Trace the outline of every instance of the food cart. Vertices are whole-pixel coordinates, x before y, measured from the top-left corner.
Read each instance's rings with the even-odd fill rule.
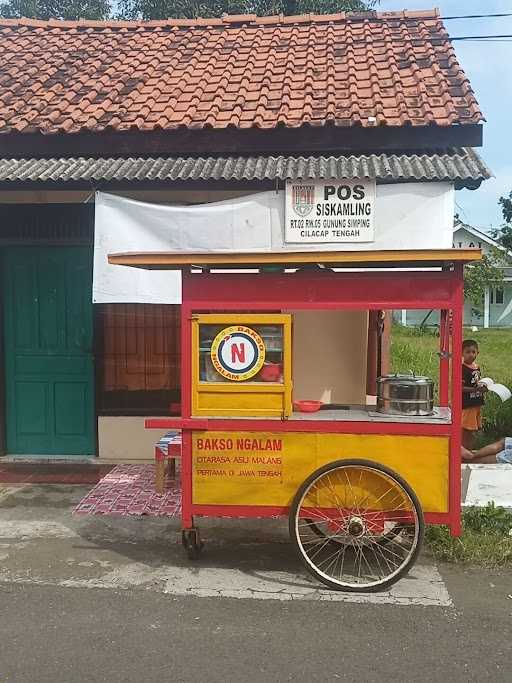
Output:
[[[189,558],[197,558],[203,546],[196,520],[201,517],[261,518],[288,517],[291,540],[307,570],[325,585],[338,590],[371,592],[389,587],[409,570],[420,551],[425,523],[447,525],[454,536],[460,534],[461,362],[463,294],[463,264],[481,258],[479,250],[248,253],[130,253],[109,255],[109,263],[140,268],[182,270],[181,344],[182,382],[181,416],[146,420],[147,429],[181,430],[182,541]],[[439,311],[439,383],[436,408],[427,415],[379,412],[377,405],[318,405],[294,394],[293,317],[300,311],[388,311],[392,309],[433,309]],[[311,373],[315,373],[315,348],[311,348]]]

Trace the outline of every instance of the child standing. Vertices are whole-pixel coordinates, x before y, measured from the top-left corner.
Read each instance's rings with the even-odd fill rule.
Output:
[[[475,433],[482,427],[481,409],[484,403],[484,395],[487,390],[487,386],[480,384],[481,376],[481,371],[479,365],[475,362],[479,352],[478,342],[472,340],[463,340],[462,349],[462,445],[470,451],[473,447]]]

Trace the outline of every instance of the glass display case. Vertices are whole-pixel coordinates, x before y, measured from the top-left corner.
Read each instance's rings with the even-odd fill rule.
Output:
[[[194,415],[267,417],[272,416],[288,417],[291,413],[291,316],[283,314],[205,314],[194,317],[192,338],[193,350],[193,394],[192,411]]]

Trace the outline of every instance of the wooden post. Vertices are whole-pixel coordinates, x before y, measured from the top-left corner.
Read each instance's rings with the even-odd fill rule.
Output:
[[[380,353],[381,361],[380,375],[388,374],[391,370],[391,339],[392,317],[392,311],[383,311],[384,316],[382,329],[382,333],[380,337],[381,351]]]
[[[450,527],[452,535],[457,536],[461,535],[461,424],[462,402],[462,365],[460,358],[462,343],[462,329],[463,325],[462,314],[464,302],[463,295],[463,268],[462,264],[456,264],[453,273],[453,278],[456,285],[453,300],[452,323],[452,345],[453,361],[451,365],[451,394],[452,432],[450,442],[449,498],[449,513],[451,520]]]
[[[377,362],[377,321],[378,311],[369,310],[368,321],[367,350],[367,371],[366,394],[371,396],[376,394]]]
[[[440,313],[440,333],[439,350],[440,358],[439,381],[439,394],[440,406],[445,407],[449,405],[449,380],[450,358],[450,331],[449,327],[450,323],[447,310],[443,309]]]
[[[490,289],[488,285],[484,291],[484,328],[489,328],[490,324]]]
[[[366,395],[376,395],[377,389],[376,384],[376,380],[379,375],[389,374],[391,365],[390,354],[392,315],[392,311],[384,311],[370,310],[368,320],[367,374]]]

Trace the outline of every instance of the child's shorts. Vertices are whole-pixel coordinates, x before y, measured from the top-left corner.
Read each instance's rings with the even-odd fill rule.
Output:
[[[462,428],[469,431],[477,431],[481,429],[482,425],[481,410],[481,406],[475,406],[462,409]]]
[[[505,437],[505,448],[500,452],[496,455],[496,459],[497,463],[508,464],[512,464],[512,437]]]

